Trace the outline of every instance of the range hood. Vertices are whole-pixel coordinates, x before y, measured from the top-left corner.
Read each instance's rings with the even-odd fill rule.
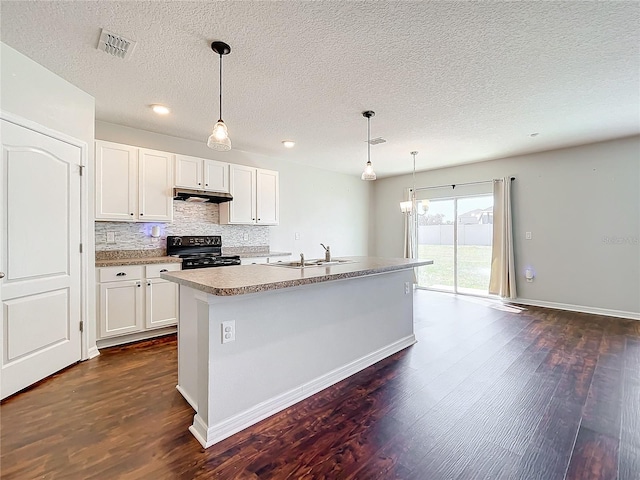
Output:
[[[197,203],[222,203],[232,201],[233,197],[229,193],[187,189],[181,188],[174,188],[174,200],[179,200]]]

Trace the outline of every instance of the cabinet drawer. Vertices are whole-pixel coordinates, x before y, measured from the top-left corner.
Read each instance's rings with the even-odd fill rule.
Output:
[[[146,279],[155,278],[159,278],[161,273],[165,271],[176,271],[181,270],[181,263],[171,263],[169,264],[155,264],[146,266]]]
[[[143,276],[143,271],[142,266],[116,266],[112,267],[103,267],[99,269],[99,282],[123,281],[126,280],[140,280]]]

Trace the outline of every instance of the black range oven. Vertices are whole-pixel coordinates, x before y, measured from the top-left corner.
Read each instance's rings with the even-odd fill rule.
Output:
[[[222,256],[222,243],[221,236],[167,236],[167,255],[182,258],[182,270],[191,269],[236,265],[240,265],[240,256]]]

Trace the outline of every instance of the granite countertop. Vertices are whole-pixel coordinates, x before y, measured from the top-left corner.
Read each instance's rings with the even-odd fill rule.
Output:
[[[96,260],[95,267],[101,267],[115,266],[136,265],[160,264],[167,263],[182,263],[182,259],[168,256],[161,256],[159,257],[150,257],[128,258],[121,259],[101,260]]]
[[[402,270],[424,265],[432,264],[433,260],[423,260],[369,257],[340,257],[352,262],[327,266],[313,266],[302,268],[289,268],[267,264],[221,267],[162,273],[160,277],[210,294],[221,296],[229,296],[246,294],[342,279],[364,276],[380,273]]]
[[[123,250],[101,251],[96,251],[96,258],[95,267],[102,267],[115,266],[136,265],[156,264],[167,263],[182,263],[182,259],[173,257],[166,256],[166,250],[162,249],[148,249],[146,250]]]
[[[237,255],[241,258],[251,258],[266,257],[287,256],[291,256],[291,252],[279,252],[271,251],[267,249],[253,250],[251,249],[233,248],[234,247],[226,248],[223,247],[222,252],[223,255]]]
[[[96,251],[96,267],[136,265],[140,265],[164,263],[181,263],[182,259],[166,256],[166,249],[147,249],[143,250],[120,250]],[[288,256],[292,253],[271,251],[264,247],[231,247],[223,249],[222,255],[237,255],[243,258]]]

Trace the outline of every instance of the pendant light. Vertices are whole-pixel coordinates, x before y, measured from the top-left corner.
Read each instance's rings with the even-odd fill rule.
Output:
[[[416,186],[415,188],[416,159],[417,151],[413,151],[409,153],[413,158],[412,186],[410,193],[410,200],[401,202],[400,203],[401,212],[404,213],[413,214],[416,210]]]
[[[370,120],[376,113],[372,111],[365,111],[361,114],[367,119],[368,125],[368,132],[367,137],[368,153],[367,162],[364,170],[361,176],[361,180],[370,181],[376,180],[376,175],[372,167],[370,156],[371,139],[370,134]]]
[[[220,56],[219,93],[219,104],[220,108],[219,113],[219,120],[215,125],[207,143],[207,147],[220,151],[229,151],[231,148],[231,143],[226,126],[222,119],[222,56],[230,53],[231,49],[229,45],[223,42],[217,41],[211,44],[212,50]]]

